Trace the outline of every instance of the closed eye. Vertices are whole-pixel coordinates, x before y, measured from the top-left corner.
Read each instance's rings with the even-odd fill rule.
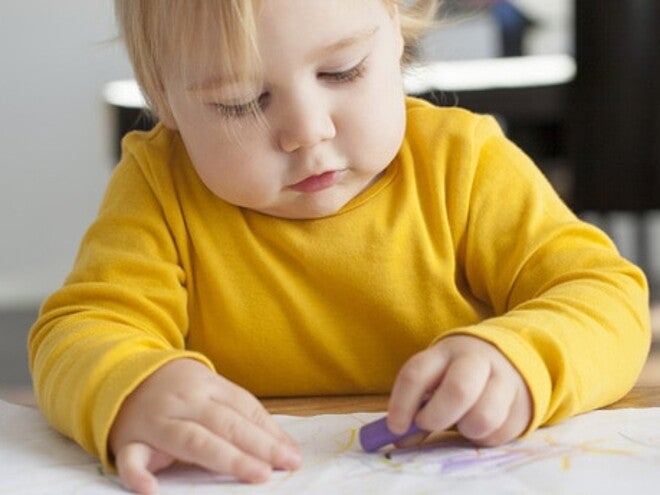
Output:
[[[264,110],[270,99],[269,93],[262,93],[257,99],[244,103],[235,104],[217,103],[212,104],[223,118],[232,119],[238,119],[257,115]],[[356,65],[344,71],[332,72],[323,72],[319,73],[319,77],[334,83],[349,83],[357,80],[364,76],[366,69],[366,64],[367,56]]]
[[[212,104],[223,118],[233,119],[242,118],[249,116],[255,116],[263,110],[267,104],[270,97],[268,93],[262,93],[259,97],[249,102],[237,104],[215,103]]]
[[[366,67],[366,57],[358,63],[358,64],[351,68],[343,71],[335,72],[323,72],[319,74],[319,76],[332,82],[345,83],[352,82],[364,76]]]

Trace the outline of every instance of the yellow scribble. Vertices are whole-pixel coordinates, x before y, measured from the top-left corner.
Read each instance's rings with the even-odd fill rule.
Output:
[[[606,448],[596,447],[592,447],[588,443],[577,446],[582,452],[586,452],[592,454],[608,455],[621,456],[631,456],[635,454],[631,451],[627,450]]]
[[[395,471],[403,471],[403,465],[392,460],[391,457],[386,454],[385,455],[379,456],[378,459],[382,462],[389,468]]]
[[[339,444],[337,454],[339,455],[344,453],[348,451],[352,448],[355,443],[356,438],[357,434],[357,428],[351,428],[348,432],[348,439],[344,445]]]

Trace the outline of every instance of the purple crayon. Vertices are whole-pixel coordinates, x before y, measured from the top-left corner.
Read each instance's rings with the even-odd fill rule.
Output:
[[[372,452],[376,451],[382,447],[389,444],[422,431],[414,422],[409,429],[403,435],[397,435],[391,432],[387,426],[387,418],[384,417],[380,419],[367,424],[361,427],[359,433],[359,438],[362,448],[367,452]]]

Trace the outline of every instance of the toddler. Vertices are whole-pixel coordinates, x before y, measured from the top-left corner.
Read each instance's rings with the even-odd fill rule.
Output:
[[[151,132],[133,132],[123,139],[123,156],[112,177],[97,218],[84,236],[70,277],[44,304],[29,338],[30,363],[39,404],[50,423],[116,470],[128,488],[145,494],[157,491],[156,472],[179,460],[252,483],[266,480],[273,469],[295,470],[302,464],[300,450],[254,397],[389,393],[388,426],[395,433],[404,433],[413,422],[428,433],[453,427],[477,445],[498,445],[550,423],[611,403],[626,394],[636,381],[649,347],[648,292],[643,272],[621,257],[604,233],[577,219],[526,155],[505,137],[493,118],[455,108],[440,108],[403,94],[402,66],[437,9],[434,1],[351,0],[115,0],[117,18],[140,85],[159,122]]]

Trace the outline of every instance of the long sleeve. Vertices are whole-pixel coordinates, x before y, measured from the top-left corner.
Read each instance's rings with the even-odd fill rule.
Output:
[[[97,219],[84,237],[72,272],[63,286],[44,303],[40,317],[31,331],[29,345],[32,374],[39,405],[53,425],[108,464],[107,435],[120,405],[127,394],[155,369],[172,359],[189,356],[211,365],[201,354],[185,351],[185,339],[188,327],[186,277],[171,230],[183,228],[174,208],[166,212],[153,189],[154,185],[166,188],[170,185],[153,179],[150,183],[129,154],[113,176]]]
[[[636,381],[649,348],[648,290],[643,272],[620,256],[612,242],[598,229],[577,219],[563,203],[533,163],[502,135],[492,119],[486,118],[474,127],[474,139],[468,151],[475,166],[463,169],[455,179],[458,193],[448,199],[455,211],[466,212],[454,229],[461,232],[457,251],[462,259],[471,293],[492,307],[495,315],[476,325],[453,329],[451,333],[467,332],[492,342],[512,361],[527,382],[533,398],[534,416],[530,429],[611,403],[625,394]],[[470,190],[460,189],[460,185],[471,184]]]

